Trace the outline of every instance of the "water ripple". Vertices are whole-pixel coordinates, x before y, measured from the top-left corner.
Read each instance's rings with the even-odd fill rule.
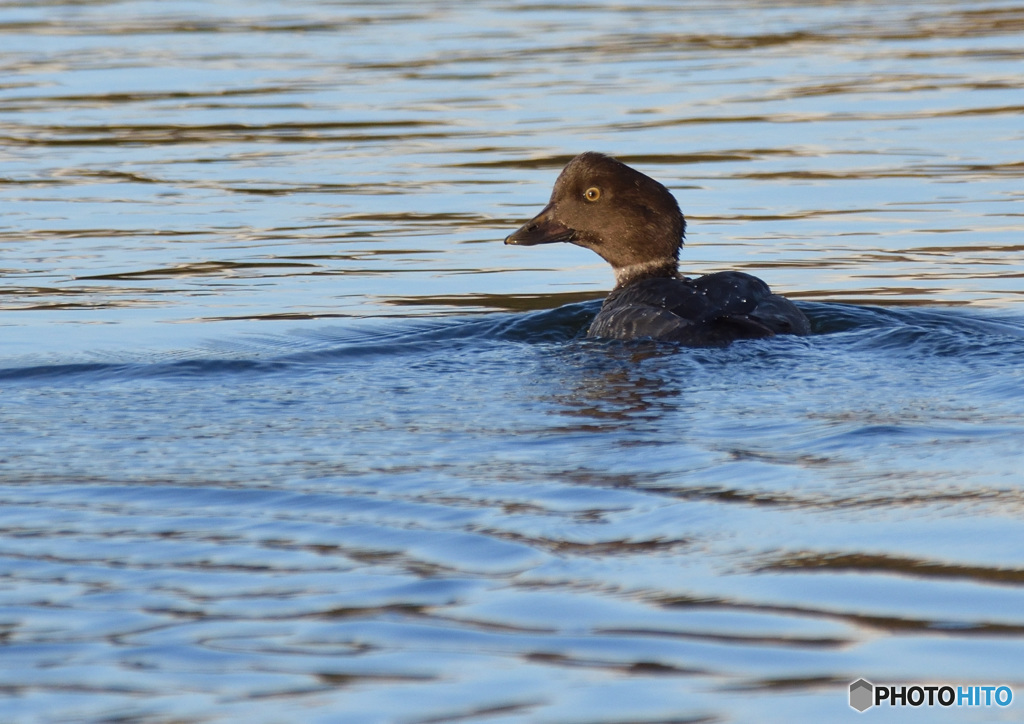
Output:
[[[830,721],[846,710],[849,681],[1010,685],[1021,690],[1021,446],[1024,406],[1019,124],[1024,10],[1013,0],[911,4],[713,1],[673,4],[485,3],[125,3],[6,2],[0,10],[0,209],[0,696],[4,722],[81,721],[334,721],[687,721]],[[519,250],[500,241],[545,204],[557,171],[577,152],[608,151],[668,184],[687,215],[686,274],[741,268],[797,300],[815,325],[812,337],[746,341],[716,351],[586,339],[583,333],[614,280],[596,256],[562,244]],[[958,711],[979,722],[995,711]]]

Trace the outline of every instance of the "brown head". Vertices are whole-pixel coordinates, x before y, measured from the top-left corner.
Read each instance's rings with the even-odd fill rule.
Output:
[[[613,266],[619,286],[641,276],[674,276],[685,231],[685,220],[675,199],[666,187],[653,179],[610,157],[596,152],[586,152],[573,158],[557,178],[549,203],[539,214],[505,239],[506,244],[526,246],[565,241],[593,250]]]

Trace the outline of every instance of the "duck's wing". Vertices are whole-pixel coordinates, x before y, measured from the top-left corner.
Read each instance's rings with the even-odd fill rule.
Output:
[[[773,293],[761,279],[742,272],[728,271],[711,274],[695,279],[654,278],[640,281],[612,292],[588,330],[588,336],[618,339],[650,338],[681,343],[690,346],[723,346],[737,339],[759,338],[782,334],[806,335],[810,333],[810,325],[805,315],[789,300]]]
[[[789,334],[804,336],[811,334],[810,322],[804,313],[790,300],[779,295],[772,294],[760,302],[754,310],[748,316],[770,329],[777,334]]]
[[[705,291],[713,306],[730,315],[742,315],[777,334],[808,335],[811,331],[809,321],[802,311],[789,299],[772,293],[767,284],[757,277],[740,272],[729,271],[707,275],[695,280],[694,284]]]
[[[694,286],[707,301],[714,315],[750,314],[764,300],[773,294],[765,282],[754,276],[742,272],[726,271],[706,275],[698,278],[692,282]]]
[[[681,343],[691,346],[720,346],[740,338],[754,338],[772,336],[772,330],[749,315],[763,298],[771,295],[766,285],[755,277],[737,272],[724,272],[720,275],[710,275],[696,280],[661,278],[644,280],[616,290],[608,297],[588,331],[588,336],[618,339],[650,338]]]
[[[675,340],[677,335],[683,328],[692,326],[692,322],[682,318],[666,308],[648,304],[630,303],[628,304],[604,305],[588,329],[588,337],[627,340],[645,338],[664,340]]]

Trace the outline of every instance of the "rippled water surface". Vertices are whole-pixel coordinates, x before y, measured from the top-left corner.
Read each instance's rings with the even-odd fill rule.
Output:
[[[864,714],[880,721],[1018,721],[1024,692],[1024,4],[1000,1],[587,3],[83,2],[0,2],[0,720],[7,722],[823,722],[858,718],[846,701],[850,681],[1012,686],[1010,708],[877,709]],[[607,151],[669,185],[689,218],[685,271],[750,270],[804,305],[817,334],[742,342],[717,351],[587,340],[581,335],[613,280],[602,260],[575,246],[504,247],[500,239],[543,206],[559,168],[581,150]]]

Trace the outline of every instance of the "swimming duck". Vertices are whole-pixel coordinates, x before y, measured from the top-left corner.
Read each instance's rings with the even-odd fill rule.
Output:
[[[612,266],[617,282],[588,329],[588,336],[624,340],[644,338],[676,342],[690,346],[722,346],[738,339],[771,337],[777,334],[810,334],[809,320],[790,300],[772,293],[767,284],[755,276],[735,271],[716,272],[692,280],[679,274],[678,255],[684,240],[686,222],[673,195],[659,182],[609,156],[588,151],[573,158],[557,178],[549,202],[540,213],[504,240],[507,245],[529,246],[566,241],[594,251]]]

